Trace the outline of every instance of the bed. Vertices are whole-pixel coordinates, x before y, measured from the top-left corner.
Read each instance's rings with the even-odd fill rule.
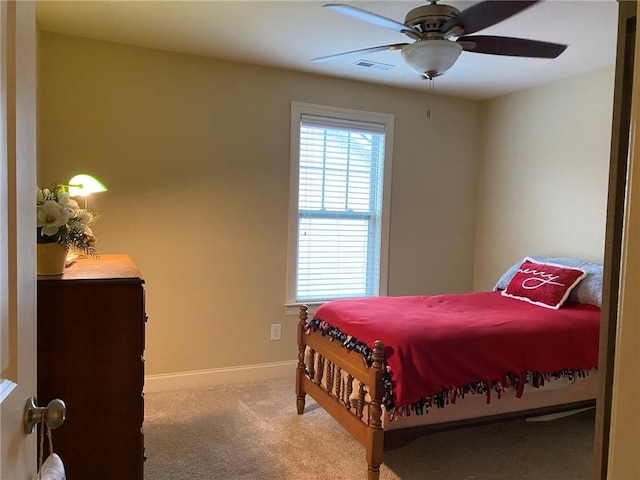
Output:
[[[524,257],[503,274],[492,291],[444,295],[379,297],[334,300],[321,305],[311,317],[306,306],[300,306],[298,329],[298,360],[296,372],[296,403],[298,415],[304,412],[307,394],[311,397],[365,447],[368,480],[378,480],[384,450],[395,448],[425,433],[464,426],[571,410],[593,406],[596,396],[602,265],[578,260],[552,257]]]

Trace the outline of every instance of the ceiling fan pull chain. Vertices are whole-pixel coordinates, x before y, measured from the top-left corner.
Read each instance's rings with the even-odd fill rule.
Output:
[[[429,103],[430,103],[431,95],[434,89],[434,78],[430,78],[426,77],[428,81],[427,98],[428,99],[427,104],[426,118],[431,118],[431,109]]]

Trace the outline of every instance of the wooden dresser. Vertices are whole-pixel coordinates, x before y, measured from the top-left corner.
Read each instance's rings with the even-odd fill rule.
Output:
[[[144,406],[143,400],[145,331],[146,316],[145,311],[144,280],[132,260],[127,255],[101,255],[99,259],[79,259],[67,268],[61,278],[38,277],[37,373],[38,377],[37,404],[45,407],[51,399],[58,398],[66,402],[67,416],[65,423],[52,433],[54,449],[64,461],[68,480],[143,480],[144,444],[143,430]]]

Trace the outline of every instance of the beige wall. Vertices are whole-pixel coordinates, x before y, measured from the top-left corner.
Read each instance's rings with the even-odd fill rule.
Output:
[[[502,272],[525,255],[566,256],[601,262],[603,258],[612,114],[614,73],[613,66],[562,80],[485,102],[482,114],[482,162],[479,175],[478,210],[476,236],[474,290],[491,289]]]
[[[101,253],[127,253],[135,260],[147,281],[147,374],[159,374],[296,359],[295,318],[284,316],[291,101],[298,101],[395,114],[395,132],[392,196],[389,294],[413,294],[469,291],[472,286],[480,103],[434,96],[403,90],[41,32],[39,36],[38,135],[39,184],[64,181],[80,171],[94,174],[106,183],[110,191],[92,196],[89,203],[101,216],[95,228]],[[283,323],[283,341],[270,342],[269,333],[271,323]],[[426,107],[431,107],[431,119],[426,118]]]

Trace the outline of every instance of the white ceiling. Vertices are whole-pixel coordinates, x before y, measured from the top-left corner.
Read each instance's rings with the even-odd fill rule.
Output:
[[[409,70],[398,51],[386,51],[321,63],[310,62],[310,58],[374,46],[412,41],[405,35],[344,16],[323,7],[324,1],[217,1],[155,0],[129,1],[82,0],[60,1],[44,0],[37,3],[38,26],[45,30],[148,47],[390,85],[427,91],[428,83]],[[539,3],[515,16],[478,33],[526,38],[568,44],[567,50],[554,60],[505,57],[464,52],[453,67],[434,82],[435,93],[475,99],[486,99],[614,64],[617,30],[617,2],[613,0],[548,0]],[[426,2],[422,1],[353,1],[337,0],[401,22],[409,10]],[[360,59],[394,66],[387,71],[354,65]],[[440,0],[461,10],[468,8],[474,1]]]

